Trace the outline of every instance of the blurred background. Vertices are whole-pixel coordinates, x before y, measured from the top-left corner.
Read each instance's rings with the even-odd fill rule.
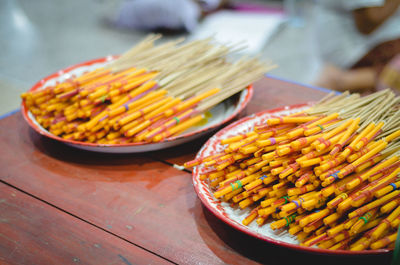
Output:
[[[20,101],[19,94],[27,90],[43,77],[76,63],[112,54],[118,54],[122,53],[146,36],[149,32],[122,25],[117,20],[123,0],[71,0],[67,1],[55,0],[0,0],[0,46],[1,50],[0,63],[0,86],[2,95],[0,99],[0,115],[19,108]],[[310,28],[307,22],[311,0],[301,0],[296,7],[300,21],[293,23],[287,23],[284,17],[285,7],[284,2],[276,0],[269,1],[231,1],[231,3],[239,5],[242,13],[261,14],[267,18],[270,14],[273,21],[271,28],[262,28],[251,33],[248,37],[255,38],[252,53],[259,53],[262,58],[269,59],[280,66],[270,74],[280,77],[304,83],[310,82],[315,74],[318,63],[313,55],[313,47],[309,34]],[[201,35],[209,31],[209,27],[202,28],[203,19],[192,32],[164,32],[164,41],[183,36],[188,38],[196,34]]]
[[[156,25],[154,23],[163,23],[173,28],[177,26],[177,30],[164,30],[164,41],[184,36],[189,39],[206,37],[212,35],[224,42],[247,40],[249,49],[244,52],[276,63],[279,67],[273,70],[269,74],[279,78],[311,85],[321,70],[321,58],[317,55],[313,23],[315,0],[229,0],[229,7],[222,10],[218,8],[219,0],[198,0],[195,7],[187,3],[192,0],[79,0],[0,0],[0,6],[0,86],[1,90],[0,115],[16,109],[20,106],[19,94],[27,90],[42,78],[61,69],[77,63],[114,54],[121,54],[146,36]],[[341,38],[334,34],[326,34],[324,42]]]

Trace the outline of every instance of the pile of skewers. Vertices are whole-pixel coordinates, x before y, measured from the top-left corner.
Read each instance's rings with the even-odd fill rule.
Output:
[[[356,94],[343,93],[337,96],[331,94],[307,110],[282,117],[270,118],[261,124],[257,124],[246,133],[221,140],[223,151],[185,163],[186,168],[198,166],[201,180],[206,182],[213,191],[214,197],[227,202],[232,207],[249,209],[248,216],[242,221],[245,226],[255,221],[260,227],[266,223],[273,229],[288,229],[289,233],[296,236],[301,245],[309,247],[316,246],[326,249],[341,250],[393,249],[400,222],[400,98],[395,96],[389,89],[363,97]]]
[[[231,47],[213,44],[211,39],[182,43],[182,39],[154,45],[160,35],[151,35],[110,64],[78,76],[69,78],[58,84],[22,94],[21,96],[29,110],[42,127],[65,139],[105,144],[112,144],[136,142],[158,142],[181,133],[199,123],[204,123],[205,113],[211,108],[245,88],[275,66],[267,66],[254,58],[242,58],[232,62],[227,59],[241,48],[236,46]]]

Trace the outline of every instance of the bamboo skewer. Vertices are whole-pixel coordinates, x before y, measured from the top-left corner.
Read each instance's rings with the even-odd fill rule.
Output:
[[[26,93],[21,96],[41,124],[51,132],[67,139],[73,139],[81,141],[87,140],[91,142],[112,143],[135,141],[158,141],[181,132],[205,117],[203,113],[229,97],[237,93],[275,67],[266,65],[258,60],[244,57],[232,62],[230,58],[234,52],[243,49],[242,43],[228,46],[213,44],[212,38],[185,43],[180,39],[163,43],[156,46],[154,42],[162,35],[151,35],[104,67],[85,74],[39,92]]]
[[[390,90],[385,90],[362,98],[357,94],[328,95],[309,109],[286,117],[272,118],[257,126],[252,131],[220,141],[224,149],[221,153],[199,158],[185,163],[185,167],[200,166],[198,173],[204,170],[214,172],[210,175],[202,174],[202,180],[207,180],[215,198],[220,199],[243,208],[249,207],[249,215],[243,219],[243,225],[248,225],[255,220],[260,227],[271,217],[276,220],[270,223],[271,229],[289,228],[289,233],[295,235],[304,247],[316,245],[321,248],[359,250],[387,247],[391,248],[400,223],[400,167],[400,122],[399,99]],[[228,166],[235,170],[232,175],[227,170]],[[211,179],[211,175],[219,176]],[[261,198],[265,198],[260,202],[256,202]]]

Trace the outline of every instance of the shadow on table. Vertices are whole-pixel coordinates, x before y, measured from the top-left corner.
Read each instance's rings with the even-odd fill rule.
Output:
[[[67,162],[82,164],[97,164],[101,161],[105,165],[110,165],[123,164],[135,162],[135,159],[141,157],[141,155],[133,153],[129,154],[109,153],[105,153],[88,151],[76,148],[38,134],[38,133],[31,129],[29,131],[29,136],[32,142],[37,149],[44,154],[53,158]]]
[[[29,145],[34,145],[31,157],[27,157],[41,168],[47,170],[63,177],[94,181],[111,182],[133,182],[142,181],[147,182],[146,188],[152,188],[168,178],[173,176],[173,174],[164,174],[166,170],[174,170],[173,168],[157,161],[144,154],[116,154],[92,152],[79,149],[72,147],[40,135],[31,129],[29,131]]]
[[[390,264],[391,254],[360,256],[344,256],[315,254],[303,252],[274,245],[250,236],[237,230],[226,224],[211,213],[207,208],[203,206],[203,213],[208,223],[219,239],[225,243],[227,247],[256,262],[264,264],[275,264],[279,265],[290,264],[294,264],[299,265],[303,264],[310,265],[351,265],[360,264],[364,265],[373,264],[378,264],[382,265],[386,264]],[[200,233],[205,242],[215,254],[223,260],[223,256],[218,254],[221,252],[212,248],[213,244],[209,241],[211,237],[202,235],[201,234],[202,229],[199,229]]]

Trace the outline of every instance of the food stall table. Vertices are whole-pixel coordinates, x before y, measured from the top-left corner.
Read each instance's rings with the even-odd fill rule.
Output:
[[[364,264],[389,264],[391,255],[341,256],[318,255],[285,248],[255,238],[234,229],[223,222],[206,209],[198,198],[193,187],[191,172],[173,167],[194,158],[197,152],[210,135],[185,144],[164,150],[135,154],[112,154],[89,152],[71,147],[40,135],[28,126],[18,111],[0,119],[0,169],[0,264],[202,264]],[[254,84],[254,97],[238,118],[264,110],[321,99],[328,91],[267,76]]]

